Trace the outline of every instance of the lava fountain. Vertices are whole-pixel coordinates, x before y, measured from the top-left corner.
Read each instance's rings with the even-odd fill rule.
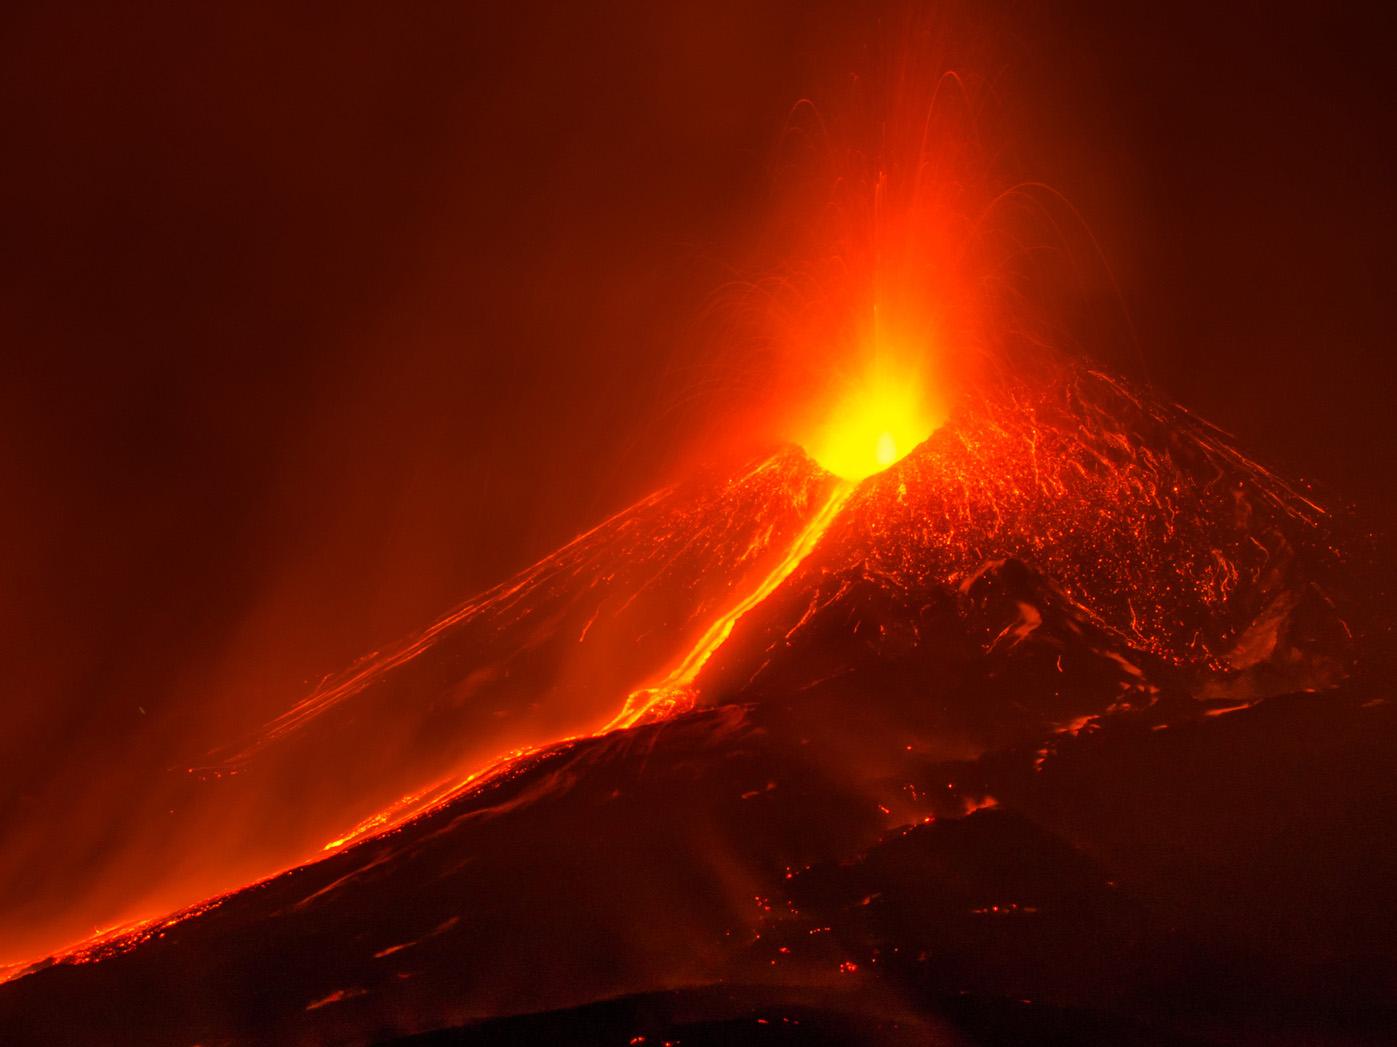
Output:
[[[827,471],[848,481],[857,482],[894,464],[927,439],[945,420],[931,405],[917,369],[898,370],[886,365],[876,369],[852,387],[842,391],[827,420],[801,442],[811,456]]]

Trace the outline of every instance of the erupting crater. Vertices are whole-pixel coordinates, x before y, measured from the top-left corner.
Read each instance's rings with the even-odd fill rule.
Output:
[[[921,376],[916,369],[896,369],[884,366],[870,369],[868,374],[841,390],[834,403],[798,441],[821,467],[845,481],[856,482],[887,468],[909,453],[945,423],[945,415],[928,394]]]

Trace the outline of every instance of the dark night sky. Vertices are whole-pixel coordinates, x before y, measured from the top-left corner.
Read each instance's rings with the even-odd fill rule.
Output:
[[[90,790],[84,771],[121,763],[130,778],[282,708],[313,678],[418,625],[649,488],[691,438],[694,419],[675,404],[675,352],[713,288],[714,258],[744,239],[771,189],[765,163],[790,103],[806,90],[808,56],[862,15],[843,4],[527,5],[339,5],[316,14],[232,5],[11,6],[0,19],[0,122],[5,229],[0,267],[0,480],[4,490],[0,769],[0,832],[50,820]],[[1270,460],[1356,500],[1382,525],[1392,514],[1391,371],[1393,203],[1391,27],[1340,10],[1299,20],[1256,5],[1046,5],[1009,7],[1012,105],[1036,131],[1015,145],[1021,167],[1064,192],[1091,223],[1117,276],[1153,380]]]

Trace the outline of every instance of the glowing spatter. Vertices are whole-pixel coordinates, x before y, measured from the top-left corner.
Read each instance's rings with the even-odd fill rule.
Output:
[[[1130,644],[1176,665],[1223,672],[1247,669],[1274,653],[1277,627],[1297,599],[1325,600],[1315,580],[1338,556],[1325,525],[1328,513],[1300,490],[1241,453],[1217,430],[1184,410],[1097,371],[1065,365],[1056,382],[998,389],[993,396],[968,399],[955,419],[906,459],[861,487],[826,546],[829,555],[810,566],[831,576],[855,567],[895,587],[912,590],[967,576],[989,560],[1016,558],[1052,581]]]

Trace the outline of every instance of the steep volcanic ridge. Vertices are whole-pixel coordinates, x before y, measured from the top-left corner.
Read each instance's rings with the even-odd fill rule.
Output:
[[[448,797],[525,750],[597,731],[619,714],[630,691],[666,673],[675,657],[781,561],[836,483],[797,451],[787,450],[750,462],[734,472],[711,471],[685,478],[616,514],[516,576],[464,603],[420,633],[367,657],[321,684],[258,732],[171,770],[151,769],[165,801],[153,804],[161,817],[159,854],[123,856],[122,876],[147,891],[116,912],[102,896],[48,899],[54,923],[77,930],[101,926],[97,941],[117,937],[175,908],[313,859],[327,848],[401,820]],[[12,945],[26,918],[16,917],[17,927],[0,926],[0,957],[18,959]],[[7,908],[24,913],[21,897],[7,897]],[[111,870],[98,870],[98,886],[113,878]],[[42,919],[42,911],[30,905],[27,921]],[[43,886],[40,877],[15,887]]]
[[[375,792],[358,795],[374,812],[326,844],[331,848],[427,809],[544,745],[598,732],[626,715],[624,696],[657,674],[734,603],[778,569],[838,484],[799,453],[788,450],[748,463],[734,475],[707,474],[658,491],[601,524],[507,582],[475,598],[394,648],[372,654],[344,673],[326,681],[241,747],[194,771],[207,777],[256,774],[260,766],[298,763],[320,768],[349,760],[347,776],[376,783]],[[347,792],[345,782],[321,782],[329,798]]]
[[[1044,602],[1130,653],[1121,669],[1140,681],[1146,664],[1198,697],[1235,696],[1239,701],[1336,682],[1347,671],[1352,657],[1350,627],[1342,616],[1344,559],[1328,514],[1301,491],[1238,452],[1220,432],[1175,405],[1153,399],[1098,371],[1078,370],[1047,386],[1000,389],[993,399],[968,399],[955,418],[907,458],[861,485],[822,543],[773,603],[768,634],[755,661],[751,650],[734,655],[756,671],[742,686],[758,683],[776,655],[799,641],[801,633],[854,607],[879,604],[885,620],[861,630],[878,657],[928,641],[917,617],[948,597],[974,595],[1010,565],[1031,592],[1020,603],[1021,618],[995,644],[1016,643],[1040,627]]]
[[[345,762],[392,800],[327,842],[333,847],[428,808],[540,746],[672,714],[704,700],[697,681],[741,619],[771,623],[762,659],[738,644],[712,668],[740,658],[764,672],[765,656],[793,642],[824,606],[847,606],[856,593],[878,593],[896,621],[879,626],[894,635],[915,624],[917,602],[962,586],[996,561],[1018,560],[1076,616],[1112,633],[1115,644],[1185,669],[1199,692],[1249,698],[1334,680],[1347,662],[1346,631],[1327,589],[1337,551],[1330,547],[1322,509],[1242,455],[1203,423],[1099,373],[1077,370],[1068,380],[1032,389],[1000,386],[993,399],[967,399],[957,419],[894,467],[854,489],[826,475],[795,447],[753,463],[732,477],[705,477],[645,499],[498,588],[466,604],[417,636],[328,681],[212,770],[216,774],[250,767],[263,753],[318,769]],[[335,794],[333,777],[304,783]]]
[[[1386,1018],[1394,959],[1388,919],[1356,925],[1345,915],[1385,892],[1392,860],[1359,860],[1353,843],[1397,808],[1386,765],[1397,730],[1386,695],[1344,680],[1354,660],[1344,562],[1327,513],[1192,416],[1100,373],[1075,368],[1058,381],[966,398],[947,424],[900,463],[854,487],[826,475],[797,450],[655,494],[417,636],[329,681],[225,760],[211,788],[249,788],[262,765],[332,752],[389,801],[327,840],[329,856],[129,934],[87,943],[0,989],[0,1021],[17,1042],[366,1042],[456,1025],[446,1042],[789,1042],[796,1024],[827,1042],[1105,1042],[1223,1042],[1244,1026],[1257,1041],[1300,1019],[1361,1036]],[[1179,984],[1234,984],[1187,1015],[1169,1009]]]

